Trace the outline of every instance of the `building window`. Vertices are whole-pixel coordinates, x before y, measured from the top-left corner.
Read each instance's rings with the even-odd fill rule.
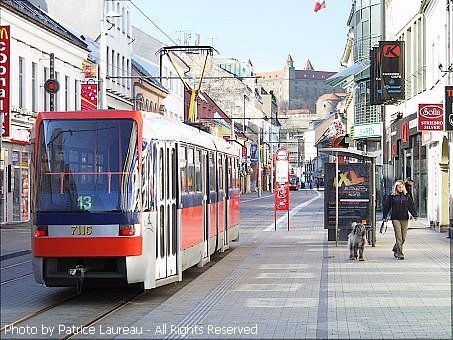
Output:
[[[124,35],[126,31],[125,30],[126,25],[125,23],[126,19],[125,14],[125,9],[123,6],[121,12],[122,28],[121,27],[122,31],[122,32]]]
[[[120,67],[120,55],[118,52],[117,56],[116,63],[117,70],[116,68],[116,75],[117,77],[121,76]],[[118,77],[117,83],[119,84],[121,83],[119,78]]]
[[[126,81],[126,71],[125,58],[123,55],[122,60],[122,77],[123,77],[121,82],[123,87],[125,87]]]
[[[74,109],[75,111],[79,109],[79,82],[78,80],[74,80]]]
[[[106,66],[107,76],[111,75],[110,60],[110,49],[107,45],[106,62]]]
[[[129,59],[127,59],[127,76],[130,77],[131,75],[131,63]],[[129,78],[126,79],[127,89],[130,89],[131,79]]]
[[[44,86],[43,88],[43,93],[44,97],[43,106],[43,111],[48,111],[49,109],[49,94],[44,90]],[[45,67],[44,68],[44,81],[42,82],[45,82],[48,78],[49,73],[49,69]]]
[[[111,54],[111,58],[112,62],[111,63],[111,70],[110,75],[113,77],[115,77],[116,73],[115,62],[115,52],[112,48]],[[116,82],[116,79],[114,78],[112,78],[112,82]]]
[[[131,12],[127,11],[127,36],[129,37],[132,35],[130,34],[131,28],[131,20],[130,13]]]
[[[60,103],[59,98],[59,94],[58,92],[53,95],[54,97],[54,109],[55,111],[59,111],[60,107],[59,105]],[[55,78],[59,83],[60,81],[60,79],[59,72],[55,72]]]
[[[33,112],[37,112],[37,89],[38,91],[37,82],[37,65],[36,63],[32,63],[32,80],[31,78],[32,84],[31,88],[32,94],[32,110]]]
[[[19,107],[22,108],[24,107],[24,59],[21,57],[19,57],[19,80],[18,85],[19,103]]]
[[[68,76],[65,76],[65,111],[69,111],[69,97],[70,93],[69,84],[70,80]]]

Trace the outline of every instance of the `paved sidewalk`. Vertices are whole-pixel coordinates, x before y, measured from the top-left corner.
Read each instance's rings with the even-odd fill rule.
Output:
[[[140,318],[130,326],[143,327],[143,337],[150,338],[238,338],[256,339],[279,338],[391,339],[410,338],[451,339],[450,241],[445,233],[438,233],[428,229],[409,229],[405,250],[406,261],[395,260],[391,250],[394,240],[391,224],[385,234],[378,234],[376,247],[368,246],[365,250],[365,262],[350,261],[346,243],[327,242],[327,232],[320,226],[299,227],[295,220],[293,230],[288,232],[283,225],[278,231],[261,232],[241,243],[225,258],[144,317]]]

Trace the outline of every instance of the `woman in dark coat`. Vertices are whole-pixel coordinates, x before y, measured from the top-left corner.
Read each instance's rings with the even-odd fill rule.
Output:
[[[417,214],[414,203],[411,196],[407,194],[404,181],[398,180],[394,183],[392,194],[385,200],[383,210],[383,220],[387,222],[387,217],[390,212],[395,235],[395,244],[393,248],[394,257],[401,260],[404,260],[403,247],[406,237],[408,228],[409,212],[415,218],[417,218]]]

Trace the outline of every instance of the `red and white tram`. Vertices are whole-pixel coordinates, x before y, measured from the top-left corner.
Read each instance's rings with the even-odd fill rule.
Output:
[[[142,283],[146,290],[182,279],[182,272],[189,267],[206,263],[214,252],[225,250],[229,242],[239,238],[239,212],[240,208],[239,167],[240,148],[214,136],[184,124],[153,113],[136,111],[81,111],[77,112],[48,112],[39,114],[35,130],[34,169],[34,204],[32,240],[33,268],[36,281],[47,286],[77,286],[83,280],[99,285]]]

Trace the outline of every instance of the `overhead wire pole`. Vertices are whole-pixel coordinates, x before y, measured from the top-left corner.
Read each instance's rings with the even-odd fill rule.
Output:
[[[215,50],[212,46],[172,46],[170,47],[164,47],[159,50],[161,58],[164,55],[166,55],[170,61],[177,74],[179,78],[183,83],[187,90],[191,92],[191,96],[190,100],[188,118],[189,123],[195,122],[196,102],[202,83],[207,64],[208,56],[212,55]],[[170,55],[170,52],[193,52],[195,51],[207,53],[206,54],[203,66],[202,71],[197,88],[192,88],[181,74],[173,60]],[[160,76],[162,80],[162,75],[160,75]],[[189,69],[191,68],[187,65]]]

